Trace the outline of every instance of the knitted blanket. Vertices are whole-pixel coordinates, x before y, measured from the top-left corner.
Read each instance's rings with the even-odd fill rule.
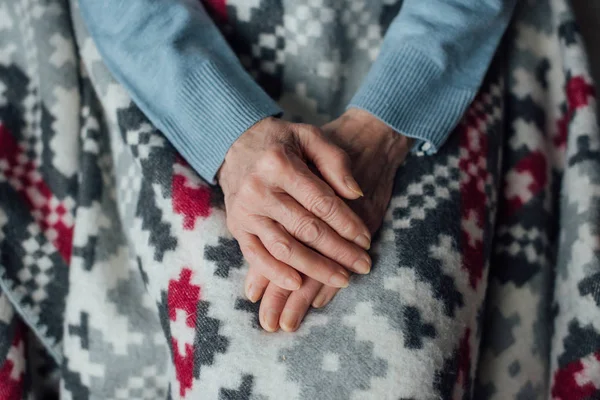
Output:
[[[267,334],[258,325],[258,306],[243,297],[243,279],[248,267],[226,227],[221,192],[200,179],[139,110],[107,70],[81,21],[75,0],[0,0],[0,399],[41,398],[56,390],[65,399],[538,399],[591,399],[600,397],[600,144],[595,95],[579,33],[566,0],[522,1],[480,93],[443,149],[436,156],[410,156],[397,174],[393,198],[372,250],[374,266],[370,275],[355,277],[324,310],[310,311],[298,332]],[[213,0],[205,1],[248,70],[286,110],[286,118],[320,124],[335,116],[374,58],[386,27],[401,2],[357,0]],[[342,36],[351,52],[329,51],[329,43]],[[330,21],[342,21],[345,30],[329,36]]]

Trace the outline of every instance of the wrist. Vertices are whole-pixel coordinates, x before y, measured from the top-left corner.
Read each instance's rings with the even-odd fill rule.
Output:
[[[244,143],[249,135],[251,135],[253,131],[268,129],[264,126],[275,121],[279,119],[272,116],[268,116],[263,118],[258,121],[239,136],[231,145],[227,151],[221,164],[221,165],[217,171],[215,176],[217,184],[221,185],[227,170],[230,163],[227,161],[234,157],[235,152],[238,147],[245,147]],[[252,139],[249,139],[249,142],[252,142]]]
[[[388,162],[393,164],[397,163],[400,164],[399,160],[403,160],[414,144],[415,140],[396,131],[391,127],[368,111],[356,108],[350,108],[344,113],[344,117],[353,121],[353,125],[359,128],[354,130],[364,143],[365,148],[376,147],[383,150],[383,153],[387,155]]]

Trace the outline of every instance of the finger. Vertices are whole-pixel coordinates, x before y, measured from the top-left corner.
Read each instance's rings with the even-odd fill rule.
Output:
[[[287,194],[275,194],[277,199],[269,202],[274,205],[267,208],[265,212],[269,218],[279,222],[290,234],[303,243],[348,269],[359,274],[367,274],[371,268],[371,260],[367,252],[355,244],[342,238],[328,225],[305,209]]]
[[[302,273],[325,284],[336,287],[347,287],[349,282],[349,274],[345,268],[328,258],[323,256],[303,245],[290,235],[281,225],[266,217],[262,221],[256,224],[254,232],[258,236],[269,253],[276,259]],[[264,274],[263,275],[277,285],[277,281]]]
[[[245,281],[245,292],[246,296],[251,302],[256,303],[262,297],[265,290],[269,283],[269,280],[262,275],[259,271],[259,269],[251,265],[250,265]]]
[[[286,171],[281,171],[274,182],[279,187],[287,193],[308,211],[325,222],[342,237],[366,249],[370,249],[371,236],[367,227],[356,213],[339,197],[333,191],[328,185],[311,172],[306,164],[297,157],[289,156],[291,167]]]
[[[279,321],[281,313],[291,292],[280,288],[272,282],[267,286],[260,305],[259,314],[259,320],[262,327],[269,332],[276,332],[279,328]]]
[[[327,305],[335,296],[340,289],[324,285],[323,284],[318,293],[313,300],[312,305],[315,308],[321,308]]]
[[[298,124],[296,132],[300,140],[301,147],[306,155],[315,165],[327,183],[341,196],[348,199],[356,199],[364,195],[360,187],[354,178],[350,166],[350,161],[348,156],[345,151],[331,143],[325,138],[320,129],[312,125]]]
[[[302,280],[299,274],[290,266],[279,260],[275,259],[256,236],[247,233],[238,236],[238,240],[242,253],[246,259],[253,268],[268,280],[274,282],[277,286],[291,290],[296,290],[301,287]]]
[[[290,293],[279,320],[280,327],[285,331],[290,332],[296,331],[307,312],[320,289],[323,285],[319,282],[313,279],[305,279],[305,280],[301,288],[294,292]]]

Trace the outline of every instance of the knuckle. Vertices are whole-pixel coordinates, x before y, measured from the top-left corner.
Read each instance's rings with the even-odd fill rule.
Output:
[[[240,247],[240,249],[245,257],[250,261],[251,260],[256,260],[258,257],[258,250],[255,245],[251,244],[245,244]]]
[[[270,294],[273,300],[277,302],[282,301],[286,301],[289,296],[289,292],[285,291],[284,289],[278,288],[277,289],[272,291]]]
[[[312,206],[310,207],[310,211],[317,216],[326,220],[327,220],[334,216],[337,211],[339,207],[339,202],[337,197],[333,196],[318,196],[313,202]]]
[[[266,151],[264,155],[260,158],[257,164],[257,168],[262,171],[268,173],[277,173],[284,169],[287,164],[288,160],[284,150],[279,148],[273,148]]]
[[[323,229],[316,219],[312,217],[305,217],[300,219],[297,225],[294,233],[297,238],[304,242],[311,243],[317,242],[323,233]]]
[[[290,259],[292,254],[292,248],[289,242],[283,239],[274,239],[269,245],[269,251],[274,258],[281,261],[285,261]]]
[[[251,175],[241,184],[239,191],[238,201],[238,205],[245,204],[248,199],[255,200],[261,197],[263,191],[261,188],[263,185],[259,178],[255,176]]]

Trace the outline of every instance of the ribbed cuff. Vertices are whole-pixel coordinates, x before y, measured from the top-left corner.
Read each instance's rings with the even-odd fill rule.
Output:
[[[445,141],[459,121],[476,94],[476,90],[454,87],[444,78],[442,69],[430,58],[410,46],[405,46],[398,49],[384,49],[371,68],[360,88],[351,101],[347,108],[354,107],[367,111],[403,135],[418,139],[412,151],[423,151],[429,154],[435,153]]]
[[[163,128],[169,131],[173,145],[195,170],[208,182],[215,183],[215,176],[223,161],[228,150],[236,139],[255,123],[267,117],[281,114],[282,110],[252,79],[241,67],[222,65],[206,61],[198,70],[193,72],[182,85],[177,94],[175,111],[162,120]]]

